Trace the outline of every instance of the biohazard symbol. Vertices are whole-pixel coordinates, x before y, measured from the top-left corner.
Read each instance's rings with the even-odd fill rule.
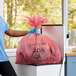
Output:
[[[33,56],[34,57],[40,59],[38,58],[43,58],[45,55],[45,51],[41,48],[37,48],[36,50],[36,47],[32,54]]]

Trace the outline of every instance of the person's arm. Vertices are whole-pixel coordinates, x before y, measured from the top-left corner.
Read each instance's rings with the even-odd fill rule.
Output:
[[[9,29],[4,33],[12,37],[18,37],[27,35],[27,31],[17,31]]]

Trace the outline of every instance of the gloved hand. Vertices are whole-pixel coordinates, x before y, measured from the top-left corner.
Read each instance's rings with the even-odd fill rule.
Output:
[[[27,31],[28,35],[30,33],[36,33],[37,35],[38,31],[38,27],[35,28],[34,28],[31,30]]]

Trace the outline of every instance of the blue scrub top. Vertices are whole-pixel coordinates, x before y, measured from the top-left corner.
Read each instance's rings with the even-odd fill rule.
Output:
[[[5,31],[6,31],[10,28],[8,26],[2,17],[0,15],[0,62],[3,62],[8,61],[8,57],[5,52],[4,47],[4,35]]]

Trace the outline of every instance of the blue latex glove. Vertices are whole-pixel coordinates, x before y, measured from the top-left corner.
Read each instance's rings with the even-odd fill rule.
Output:
[[[34,28],[31,30],[27,31],[28,35],[30,33],[36,33],[37,35],[38,31],[38,27],[35,28]]]

